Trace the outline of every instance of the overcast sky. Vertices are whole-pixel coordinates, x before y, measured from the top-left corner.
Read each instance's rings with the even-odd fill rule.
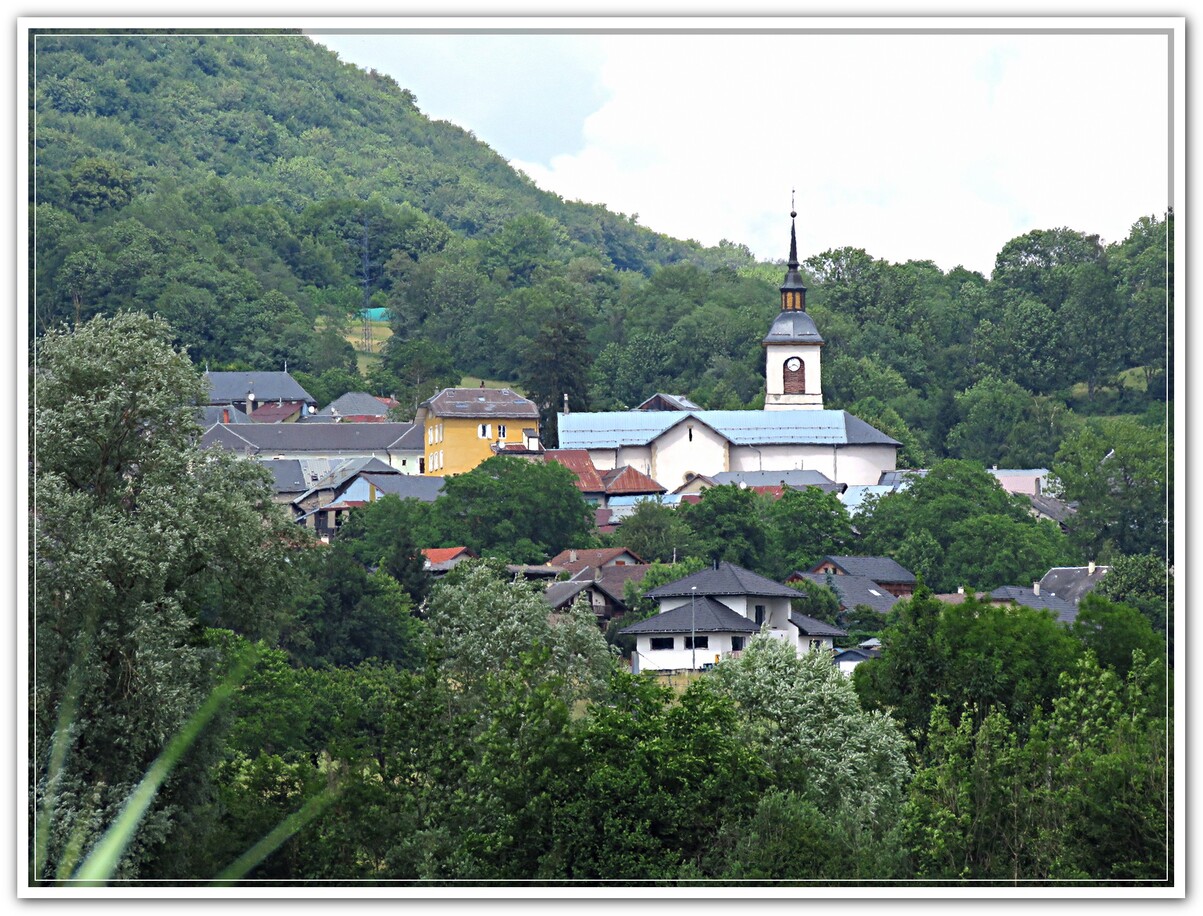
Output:
[[[348,62],[388,73],[416,95],[422,113],[466,127],[546,189],[570,199],[601,203],[657,231],[714,245],[722,238],[746,244],[762,259],[787,255],[790,193],[795,188],[800,256],[850,244],[886,260],[931,259],[946,271],[959,264],[989,273],[1001,245],[1028,230],[1066,226],[1119,241],[1139,216],[1164,213],[1168,200],[1168,41],[1163,35],[969,34],[558,34],[314,35]]]

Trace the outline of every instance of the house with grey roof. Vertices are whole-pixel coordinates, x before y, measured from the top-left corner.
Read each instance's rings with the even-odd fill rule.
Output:
[[[209,405],[233,405],[253,419],[255,409],[261,405],[274,404],[278,406],[293,405],[306,414],[316,409],[316,400],[287,372],[231,371],[205,372],[204,377],[209,386]]]
[[[999,604],[1013,603],[1034,609],[1051,611],[1059,622],[1071,625],[1077,616],[1078,610],[1076,605],[1059,597],[1043,594],[1038,582],[1031,587],[1015,586],[1003,586],[995,589],[989,593],[989,599],[992,603]]]
[[[819,574],[830,573],[834,576],[857,576],[869,579],[881,585],[890,593],[898,597],[908,597],[913,593],[917,580],[913,573],[903,567],[891,557],[860,556],[826,556],[808,572]]]
[[[423,502],[433,502],[442,490],[444,478],[434,476],[401,474],[385,466],[382,470],[361,470],[349,473],[343,481],[332,488],[322,490],[315,506],[298,498],[293,504],[298,523],[313,530],[319,538],[328,539],[334,535],[352,509],[369,504],[390,495],[402,499],[416,499]]]
[[[806,572],[795,572],[786,579],[786,584],[803,580],[831,588],[839,598],[841,613],[863,605],[880,614],[885,615],[900,599],[880,584],[867,577],[861,576]]]
[[[232,405],[206,405],[199,408],[198,417],[202,430],[206,430],[217,424],[244,424],[253,422],[245,413]]]
[[[833,636],[846,635],[843,631],[793,611],[791,602],[799,596],[797,591],[739,566],[724,562],[648,591],[647,597],[660,603],[659,614],[622,629],[619,634],[636,636],[636,649],[632,656],[632,670],[666,671],[703,668],[744,649],[749,635],[763,631],[771,637],[783,640],[800,654],[830,647]]]
[[[305,423],[269,424],[217,425],[206,431],[200,441],[201,447],[219,447],[249,458],[278,458],[344,460],[352,458],[377,458],[404,474],[422,474],[423,441],[421,429],[410,423]]]
[[[683,395],[674,395],[662,393],[656,393],[633,409],[643,411],[657,411],[664,410],[679,411],[698,410],[702,409],[699,405]]]
[[[833,663],[842,674],[850,677],[856,667],[863,662],[880,657],[880,649],[875,650],[862,647],[854,647],[837,651],[833,656]]]
[[[325,407],[317,411],[307,418],[307,422],[382,422],[387,420],[390,407],[383,400],[365,392],[348,392],[337,398]]]
[[[1081,599],[1095,589],[1110,570],[1111,566],[1100,566],[1092,561],[1087,566],[1064,567],[1052,567],[1038,582],[1041,594],[1059,598],[1075,605],[1080,604]]]
[[[559,448],[587,450],[599,471],[629,464],[672,491],[696,475],[711,477],[726,472],[818,471],[832,481],[847,484],[877,484],[883,472],[894,470],[899,442],[846,411],[823,408],[821,356],[825,344],[806,308],[806,295],[797,258],[795,228],[791,222],[790,261],[780,293],[780,313],[761,342],[765,352],[765,410],[704,410],[684,405],[679,398],[657,395],[651,399],[658,408],[596,413],[563,411],[558,418]]]

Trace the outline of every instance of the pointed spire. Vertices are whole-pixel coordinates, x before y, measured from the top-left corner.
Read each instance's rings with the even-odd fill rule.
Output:
[[[787,265],[788,269],[781,290],[781,311],[805,311],[805,294],[806,290],[799,272],[800,265],[797,253],[796,230],[796,218],[797,214],[794,202],[794,192],[791,190],[791,226],[789,259]]]
[[[795,203],[795,191],[791,188],[791,239],[789,260],[788,265],[791,269],[795,269],[799,266],[797,254],[796,235],[796,231],[795,227],[797,214]]]

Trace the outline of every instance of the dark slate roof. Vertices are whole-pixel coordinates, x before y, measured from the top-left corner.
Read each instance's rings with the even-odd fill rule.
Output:
[[[362,477],[384,495],[394,495],[402,499],[412,498],[424,502],[434,502],[443,489],[445,478],[441,476],[418,475],[391,473],[364,473]]]
[[[273,488],[276,493],[281,494],[301,493],[309,489],[310,484],[306,477],[305,472],[299,459],[267,459],[259,462],[260,466],[269,470],[273,477]]]
[[[773,322],[768,333],[763,340],[762,344],[786,343],[822,344],[823,340],[812,318],[805,311],[781,311]]]
[[[331,419],[335,416],[377,416],[382,417],[388,414],[389,408],[376,397],[365,392],[349,392],[344,394],[319,411],[314,414],[313,419]]]
[[[910,478],[919,477],[925,477],[928,472],[926,469],[896,469],[898,470],[886,471],[881,472],[878,483],[881,485],[888,485],[897,487],[908,482]]]
[[[228,405],[207,405],[200,408],[199,415],[199,421],[203,429],[207,429],[216,424],[227,422],[231,424],[247,424],[253,422],[241,409]]]
[[[862,576],[844,575],[832,575],[829,582],[827,575],[823,573],[795,573],[799,577],[818,584],[831,587],[838,595],[843,608],[848,609],[861,605],[865,605],[884,615],[899,599],[890,593],[874,580]]]
[[[990,591],[990,597],[995,600],[1011,601],[1029,608],[1053,611],[1060,623],[1072,623],[1077,617],[1078,609],[1074,604],[1059,597],[1042,594],[1036,596],[1030,587],[1018,586],[1003,586]]]
[[[699,405],[684,396],[661,393],[657,393],[633,409],[642,411],[651,410],[664,410],[685,411],[702,409]]]
[[[825,636],[838,637],[847,635],[847,631],[808,616],[797,613],[791,613],[789,617],[790,622],[796,626],[802,634],[809,636]]]
[[[555,609],[563,608],[573,603],[578,595],[587,590],[592,584],[592,580],[588,579],[581,580],[572,579],[565,581],[558,581],[550,583],[544,593],[545,600]]]
[[[1053,497],[1042,495],[1026,494],[1033,509],[1040,514],[1060,524],[1067,522],[1069,518],[1077,512],[1078,506],[1077,502],[1068,503]]]
[[[847,575],[865,577],[880,583],[903,584],[916,584],[916,577],[890,557],[859,556],[826,556],[816,567],[820,566],[823,562],[830,561],[843,570]]]
[[[695,632],[702,633],[722,632],[755,633],[760,629],[754,622],[712,598],[700,596],[694,601],[628,626],[619,632],[623,635],[670,633],[675,634]]]
[[[422,430],[411,423],[387,423],[327,423],[249,424],[239,425],[236,430],[230,425],[218,425],[207,431],[201,439],[201,447],[217,446],[239,452],[293,452],[302,451],[325,454],[359,455],[382,451],[423,450]]]
[[[657,599],[669,597],[690,596],[696,586],[696,596],[713,595],[742,595],[797,598],[799,594],[796,590],[731,563],[722,562],[717,569],[709,568],[688,575],[676,581],[658,587],[648,592],[646,597]]]
[[[833,656],[833,662],[837,663],[843,661],[865,661],[880,657],[879,655],[860,648],[848,648],[836,652]]]
[[[750,487],[773,486],[782,485],[793,488],[818,487],[825,492],[842,491],[844,485],[836,483],[820,472],[813,470],[782,470],[778,471],[726,471],[715,474],[711,479],[715,485],[738,484],[742,483]]]
[[[1076,567],[1053,567],[1040,580],[1041,593],[1054,597],[1077,604],[1082,598],[1096,587],[1110,570],[1109,566],[1096,566],[1092,575],[1088,566]]]
[[[218,404],[245,401],[248,392],[253,392],[258,402],[285,400],[314,403],[314,399],[288,372],[207,372],[205,377],[210,387],[210,404]]]
[[[401,476],[398,471],[379,459],[371,456],[356,456],[349,458],[335,461],[326,473],[315,478],[311,469],[310,483],[306,491],[296,498],[296,502],[302,501],[312,493],[327,490],[336,490],[362,473],[374,473]]]
[[[522,418],[538,419],[539,412],[535,403],[508,389],[470,388],[447,388],[422,403],[422,407],[428,410],[433,416],[450,417],[514,419]]]

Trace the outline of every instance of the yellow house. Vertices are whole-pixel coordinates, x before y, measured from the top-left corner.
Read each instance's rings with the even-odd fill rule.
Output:
[[[468,472],[496,453],[493,446],[509,444],[528,447],[538,439],[539,411],[533,402],[508,389],[466,388],[447,388],[420,404],[414,422],[423,426],[425,449],[424,474],[442,476]]]

